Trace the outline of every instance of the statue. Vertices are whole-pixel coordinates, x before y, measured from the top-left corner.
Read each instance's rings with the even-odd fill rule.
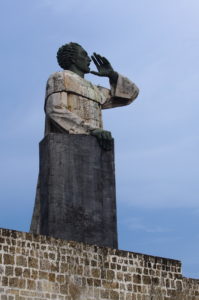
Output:
[[[46,118],[45,123],[45,136],[46,138],[53,134],[59,138],[61,133],[61,143],[64,138],[77,136],[80,138],[83,136],[95,136],[103,154],[98,154],[99,158],[113,165],[105,167],[106,171],[101,171],[104,175],[114,165],[113,144],[113,140],[110,132],[103,129],[102,117],[101,110],[127,105],[131,103],[138,95],[139,91],[136,85],[127,78],[114,71],[109,61],[104,57],[98,54],[94,53],[90,58],[87,53],[79,44],[71,42],[58,49],[57,58],[60,67],[65,70],[52,74],[48,79],[46,88],[45,107]],[[59,182],[54,183],[54,188],[57,192],[45,192],[47,184],[41,184],[43,177],[48,177],[49,174],[41,175],[42,164],[46,165],[40,161],[40,174],[38,184],[34,211],[30,230],[32,233],[53,234],[55,237],[68,238],[68,235],[54,232],[54,228],[51,230],[47,229],[48,225],[41,225],[42,220],[41,213],[47,219],[51,213],[46,213],[46,208],[50,202],[49,198],[54,197],[54,207],[59,206],[59,196],[53,196],[48,194],[59,195],[63,185],[58,189]],[[84,211],[80,217],[79,232],[86,222],[86,217],[88,210],[87,204],[83,207],[79,204],[78,209],[74,210],[74,206],[71,202],[72,197],[75,201],[85,202],[90,196],[90,191],[85,187],[76,197],[76,187],[82,185],[82,178],[78,183],[77,176],[79,171],[75,171],[75,185],[67,196],[65,195],[66,191],[63,191],[60,202],[65,207],[67,202],[68,207],[64,218],[73,220],[75,215],[82,210]],[[108,203],[110,198],[113,203],[108,206],[107,211],[116,210],[115,201],[114,174],[114,166],[110,174],[112,184],[110,195],[109,191],[105,193],[99,189],[97,180],[91,177],[99,176],[93,173],[95,169],[99,169],[103,163],[97,162],[90,169],[92,174],[84,175],[92,180],[87,184],[91,187],[96,186],[90,201],[97,196],[100,192],[104,193],[98,202]],[[84,75],[91,72],[93,75],[107,77],[109,78],[111,89],[93,85],[92,83],[84,79]],[[105,243],[80,237],[75,238],[75,232],[73,236],[69,235],[69,238],[85,242],[93,242],[107,246],[112,246],[117,247],[117,237],[113,243]],[[90,71],[90,70],[91,57],[93,61],[98,71]],[[116,217],[114,212],[113,218],[114,228],[116,228]],[[88,222],[87,228],[96,227],[96,224],[92,224]],[[55,215],[50,222],[58,222]],[[104,240],[104,236],[100,233],[100,241]],[[90,154],[95,161],[96,153]],[[67,167],[71,162],[71,156],[67,163]],[[104,230],[105,233],[110,225],[109,223]],[[62,225],[66,227],[71,226],[71,222],[67,221],[70,225]],[[55,174],[49,180],[59,176]],[[95,144],[96,152],[100,152]],[[69,216],[70,208],[73,212]],[[62,181],[65,174],[60,177]],[[41,185],[43,186],[43,192],[41,192]],[[45,160],[45,154],[43,158],[39,160]],[[53,184],[49,184],[51,190]],[[66,184],[71,180],[69,177]],[[80,201],[78,198],[85,197]],[[88,220],[92,217],[87,215]],[[64,143],[70,143],[68,140]],[[60,150],[57,152],[59,156]],[[61,226],[59,223],[59,231]],[[103,226],[99,224],[97,227]],[[94,235],[93,231],[90,235]],[[101,222],[106,224],[106,221]],[[106,184],[108,187],[108,180]],[[52,162],[47,164],[53,164]]]
[[[57,57],[59,65],[65,70],[51,75],[47,83],[45,111],[47,116],[46,121],[45,135],[51,132],[59,132],[73,134],[90,134],[96,136],[101,146],[106,149],[110,148],[112,138],[110,132],[103,130],[101,113],[101,109],[105,109],[112,108],[129,104],[138,96],[138,88],[129,80],[115,72],[107,59],[95,53],[91,57],[99,72],[91,71],[89,67],[91,60],[86,51],[79,45],[75,43],[71,43],[63,46],[58,50]],[[84,75],[89,72],[98,76],[108,77],[110,81],[111,90],[101,87],[97,87],[84,79]]]

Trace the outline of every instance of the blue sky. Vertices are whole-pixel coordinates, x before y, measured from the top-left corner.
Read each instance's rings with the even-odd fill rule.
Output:
[[[183,275],[191,277],[199,278],[199,264],[198,260],[199,246],[199,188],[198,184],[199,170],[198,148],[199,144],[198,130],[199,92],[199,20],[198,16],[199,6],[198,0],[87,0],[83,2],[79,0],[1,0],[0,21],[1,35],[0,78],[1,99],[0,104],[1,114],[0,183],[1,195],[0,226],[17,230],[28,231],[33,207],[38,168],[38,143],[43,138],[44,124],[44,114],[43,110],[45,86],[48,76],[59,69],[55,58],[57,49],[63,44],[72,41],[80,43],[91,55],[94,51],[107,57],[117,71],[133,80],[140,88],[139,98],[130,106],[104,111],[104,127],[112,132],[115,139],[116,153],[116,167],[119,243],[121,249],[183,260]],[[108,80],[88,74],[88,80],[108,87]]]

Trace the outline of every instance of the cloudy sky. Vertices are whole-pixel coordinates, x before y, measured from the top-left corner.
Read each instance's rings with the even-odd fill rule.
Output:
[[[112,132],[115,139],[116,153],[116,167],[119,243],[121,249],[178,259],[183,261],[183,275],[191,277],[199,278],[199,189],[198,181],[199,175],[199,161],[198,154],[199,142],[198,131],[199,91],[199,16],[199,0],[83,0],[1,0],[0,19],[1,40],[0,57],[1,68],[0,72],[1,106],[0,188],[1,190],[0,227],[28,231],[33,207],[38,170],[38,143],[43,138],[44,122],[44,114],[43,109],[45,86],[48,76],[59,69],[55,58],[57,49],[63,44],[72,41],[80,43],[91,55],[95,51],[107,57],[115,69],[133,80],[140,87],[140,94],[137,100],[130,106],[104,111],[104,127]],[[108,87],[108,80],[88,74],[87,79],[95,83]]]

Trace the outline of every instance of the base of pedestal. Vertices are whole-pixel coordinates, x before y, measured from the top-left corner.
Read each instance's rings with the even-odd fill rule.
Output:
[[[99,145],[96,138],[92,136],[86,135],[55,134],[51,133],[44,138],[40,144],[40,169],[35,208],[32,221],[31,232],[42,234],[64,239],[110,247],[117,248],[117,231],[116,208],[115,185],[114,151],[105,151]]]

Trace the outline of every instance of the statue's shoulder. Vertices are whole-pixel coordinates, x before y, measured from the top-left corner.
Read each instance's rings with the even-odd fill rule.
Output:
[[[74,80],[78,77],[77,76],[74,72],[68,70],[64,70],[62,71],[58,71],[53,73],[49,76],[48,81],[53,80],[64,80],[64,78],[70,78]]]
[[[78,94],[85,98],[90,99],[101,104],[103,104],[106,100],[106,98],[104,94],[98,87],[94,85],[89,81],[86,80],[75,73],[71,71],[67,70],[62,71],[56,72],[50,75],[46,86],[46,97],[47,97],[51,94],[59,92],[68,92]]]
[[[78,76],[73,72],[67,70],[61,71],[60,71],[52,73],[49,77],[47,81],[46,88],[46,95],[48,95],[52,93],[66,90],[72,88],[72,86],[74,90],[74,84],[77,85],[78,81]]]

